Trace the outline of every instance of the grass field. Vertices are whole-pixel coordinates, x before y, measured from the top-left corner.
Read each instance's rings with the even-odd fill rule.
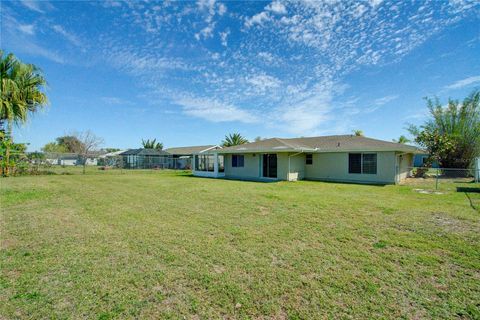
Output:
[[[443,194],[421,194],[414,191],[418,186],[374,186],[313,182],[260,183],[194,178],[185,173],[153,171],[129,171],[79,175],[54,175],[1,179],[1,239],[0,318],[99,318],[258,318],[262,319],[375,318],[453,318],[480,319],[480,211],[474,204],[479,203],[480,192],[457,192],[457,187],[468,187],[462,190],[478,191],[479,185],[446,183],[441,184]]]

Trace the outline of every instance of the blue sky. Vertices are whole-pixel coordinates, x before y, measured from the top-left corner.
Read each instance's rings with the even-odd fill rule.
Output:
[[[255,137],[288,137],[351,133],[355,129],[362,129],[367,136],[389,140],[405,133],[406,123],[420,124],[426,117],[424,96],[462,98],[474,88],[480,87],[480,6],[478,1],[406,1],[250,2],[222,2],[211,0],[198,2],[82,1],[1,1],[1,49],[14,53],[23,61],[42,67],[48,81],[49,106],[15,131],[16,141],[30,142],[29,150],[37,150],[56,137],[72,131],[90,130],[105,140],[104,147],[138,148],[142,138],[158,138],[166,147],[219,143],[228,132],[240,132],[251,140]]]

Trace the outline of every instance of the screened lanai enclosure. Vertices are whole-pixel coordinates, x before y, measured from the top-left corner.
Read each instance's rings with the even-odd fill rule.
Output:
[[[170,160],[169,162],[170,154],[162,150],[152,149],[132,149],[124,152],[119,155],[122,157],[123,164],[123,168],[128,169],[164,169],[169,168]]]

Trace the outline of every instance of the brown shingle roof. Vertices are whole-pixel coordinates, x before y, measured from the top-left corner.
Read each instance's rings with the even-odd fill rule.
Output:
[[[301,151],[308,152],[335,152],[358,151],[384,151],[417,152],[418,148],[412,146],[354,135],[337,135],[333,136],[306,137],[300,138],[290,138],[286,139],[280,138],[273,138],[241,145],[220,149],[218,153],[234,153],[257,152],[297,152]]]

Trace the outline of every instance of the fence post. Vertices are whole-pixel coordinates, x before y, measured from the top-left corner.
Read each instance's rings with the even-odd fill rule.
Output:
[[[436,168],[436,176],[435,189],[438,190],[438,180],[439,172],[439,168]]]

